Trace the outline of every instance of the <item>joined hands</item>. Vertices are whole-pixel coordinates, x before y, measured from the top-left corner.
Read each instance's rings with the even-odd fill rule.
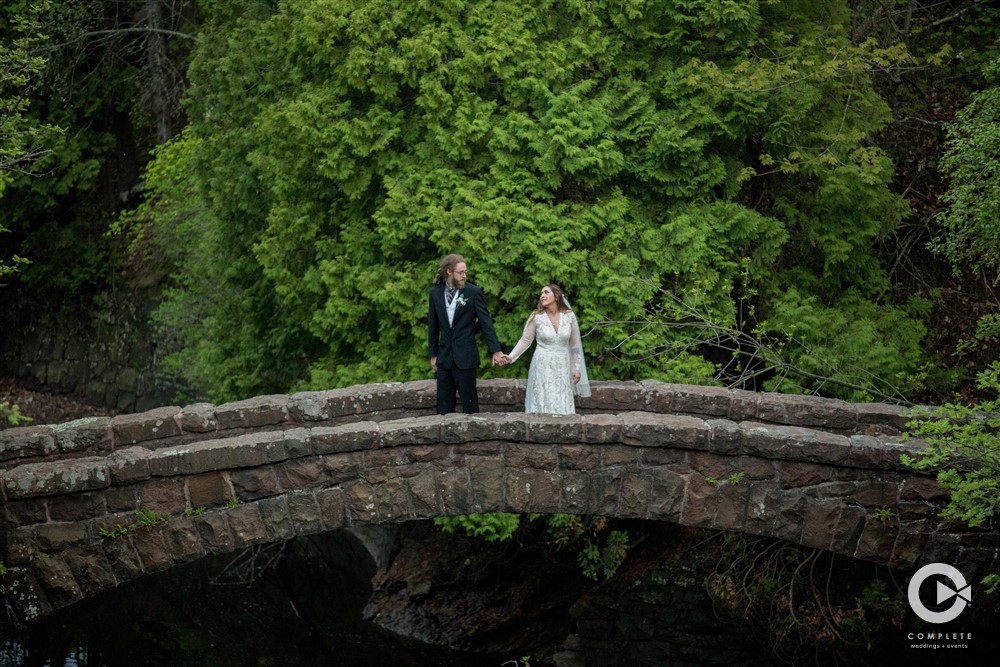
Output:
[[[505,366],[511,363],[512,361],[509,355],[504,354],[501,350],[492,354],[492,362],[494,366]]]

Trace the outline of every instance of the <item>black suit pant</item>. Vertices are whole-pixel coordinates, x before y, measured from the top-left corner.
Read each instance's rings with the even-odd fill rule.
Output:
[[[446,414],[454,412],[456,403],[455,398],[456,388],[461,399],[463,414],[479,413],[478,397],[476,384],[477,380],[477,369],[459,369],[454,367],[446,369],[438,367],[436,375],[437,383],[437,414]]]

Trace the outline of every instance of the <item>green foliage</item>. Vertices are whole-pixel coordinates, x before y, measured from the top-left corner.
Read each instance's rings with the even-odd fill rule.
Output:
[[[941,227],[933,247],[947,258],[957,272],[968,270],[994,275],[1000,268],[1000,222],[996,213],[1000,204],[1000,84],[1000,58],[987,66],[986,73],[992,83],[990,87],[973,94],[968,105],[959,112],[955,122],[948,125],[948,148],[942,160],[942,167],[950,177],[950,187],[941,197],[945,207],[936,219]]]
[[[908,423],[909,435],[926,441],[928,446],[913,457],[903,455],[900,460],[916,470],[936,472],[938,482],[951,492],[949,503],[942,513],[942,517],[961,521],[971,526],[991,525],[1000,505],[1000,399],[996,398],[1000,388],[1000,361],[994,361],[989,368],[978,375],[978,388],[995,396],[971,406],[952,403],[935,408],[914,410]]]
[[[139,527],[153,527],[166,522],[170,519],[170,515],[161,515],[151,510],[145,510],[139,509],[136,514],[139,520]]]
[[[644,325],[671,306],[662,294],[676,294],[721,326],[738,326],[737,292],[744,285],[758,293],[756,319],[789,326],[788,312],[817,300],[851,326],[861,310],[877,322],[906,316],[871,300],[887,283],[871,249],[874,240],[891,232],[906,209],[890,188],[892,166],[870,140],[889,117],[868,76],[873,61],[887,67],[911,62],[904,49],[851,44],[848,5],[696,0],[684,3],[557,2],[500,0],[491,3],[365,0],[244,1],[237,12],[226,3],[204,3],[205,26],[190,69],[189,130],[155,157],[142,214],[126,222],[165,251],[176,280],[159,313],[164,340],[173,340],[173,368],[211,399],[226,400],[267,392],[426,377],[426,291],[440,256],[458,250],[469,260],[471,278],[488,294],[501,342],[515,342],[540,284],[561,283],[581,315],[594,378],[715,382],[716,365],[702,356],[693,332]],[[869,331],[878,353],[871,364],[856,347],[859,373],[880,374],[897,346],[890,372],[912,370],[915,354],[893,327],[875,325]],[[830,291],[867,303],[823,301]],[[514,375],[522,369],[489,369],[485,374]]]
[[[237,507],[243,504],[243,500],[237,496],[233,496],[227,501],[226,506],[229,510]]]
[[[20,412],[20,407],[16,404],[12,404],[3,400],[0,404],[0,421],[13,426],[18,426],[32,421],[32,418],[24,415]]]
[[[598,516],[586,518],[575,515],[563,514],[556,514],[547,516],[547,530],[557,547],[572,545],[578,548],[577,559],[583,575],[595,581],[611,579],[625,559],[629,549],[629,532],[620,530],[608,530],[610,526],[608,519]]]
[[[436,517],[433,522],[447,533],[452,534],[461,529],[468,536],[480,537],[490,542],[509,540],[517,530],[520,525],[520,515],[508,513],[490,513],[486,514],[472,514],[447,517]]]
[[[191,517],[200,516],[204,514],[207,508],[201,507],[197,507],[195,508],[186,508],[183,514],[186,517]]]
[[[896,516],[896,513],[891,509],[887,507],[883,507],[875,510],[875,515],[878,520],[884,523],[890,520]]]

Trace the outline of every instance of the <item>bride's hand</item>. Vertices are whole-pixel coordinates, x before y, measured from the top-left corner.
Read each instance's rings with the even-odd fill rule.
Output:
[[[574,384],[576,384],[580,381],[581,377],[581,373],[578,371],[574,371],[572,375],[572,379]]]

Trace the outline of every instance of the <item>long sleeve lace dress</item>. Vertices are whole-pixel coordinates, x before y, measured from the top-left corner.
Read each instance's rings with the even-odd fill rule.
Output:
[[[527,321],[521,338],[510,354],[513,363],[531,346],[533,341],[537,343],[529,368],[525,402],[525,413],[574,414],[575,410],[574,395],[590,396],[589,386],[584,375],[579,384],[574,385],[572,377],[574,371],[581,371],[584,367],[581,337],[575,314],[571,311],[560,311],[555,325],[545,313],[533,313]]]

